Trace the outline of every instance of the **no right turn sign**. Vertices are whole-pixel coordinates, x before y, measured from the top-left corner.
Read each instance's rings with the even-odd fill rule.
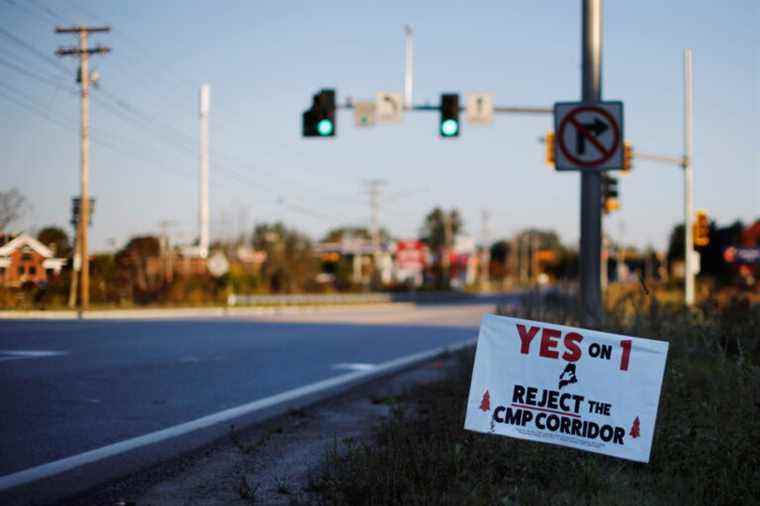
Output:
[[[599,102],[597,103],[556,103],[554,107],[555,133],[556,137],[555,147],[556,170],[618,170],[623,168],[624,143],[623,128],[623,102]]]

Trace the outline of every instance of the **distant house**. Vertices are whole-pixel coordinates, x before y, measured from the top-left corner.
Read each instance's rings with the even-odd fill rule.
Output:
[[[32,283],[38,285],[43,285],[59,274],[66,263],[66,259],[54,257],[52,250],[32,237],[23,233],[11,239],[7,237],[0,241],[0,286],[11,287],[19,287],[27,283]]]

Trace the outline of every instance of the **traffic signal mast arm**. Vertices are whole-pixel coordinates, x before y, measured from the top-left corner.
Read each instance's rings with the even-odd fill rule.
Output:
[[[505,106],[493,106],[493,113],[508,114],[553,114],[553,108],[535,107]],[[414,111],[431,111],[436,112],[440,111],[440,105],[422,104],[414,105],[410,108],[405,108],[405,110]],[[353,102],[348,100],[341,104],[337,105],[338,110],[339,109],[353,110],[355,106]],[[459,111],[462,112],[466,111],[466,107],[459,106]]]
[[[636,160],[637,159],[660,162],[680,166],[678,167],[683,167],[684,161],[684,157],[678,157],[663,155],[651,154],[634,151],[633,156]]]

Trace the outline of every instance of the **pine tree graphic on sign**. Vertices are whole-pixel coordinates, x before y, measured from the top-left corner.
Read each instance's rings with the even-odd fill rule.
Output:
[[[488,390],[486,390],[484,394],[480,405],[480,409],[485,412],[489,411],[490,409],[490,395]]]
[[[636,417],[631,428],[630,433],[629,433],[632,438],[636,438],[640,437],[640,422],[639,417]]]

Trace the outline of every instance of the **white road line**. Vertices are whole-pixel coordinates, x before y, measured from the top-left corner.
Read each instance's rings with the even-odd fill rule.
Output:
[[[454,345],[446,346],[402,357],[377,365],[374,369],[353,372],[286,391],[276,395],[232,408],[164,429],[99,448],[0,477],[0,491],[6,490],[65,472],[87,464],[176,437],[245,415],[330,389],[378,376],[434,358],[444,353],[459,350],[475,344],[475,338]]]
[[[377,364],[365,363],[340,363],[332,365],[332,369],[337,370],[368,371],[374,370],[377,368]]]
[[[39,358],[67,355],[68,351],[38,350],[0,350],[0,362],[12,360]]]

